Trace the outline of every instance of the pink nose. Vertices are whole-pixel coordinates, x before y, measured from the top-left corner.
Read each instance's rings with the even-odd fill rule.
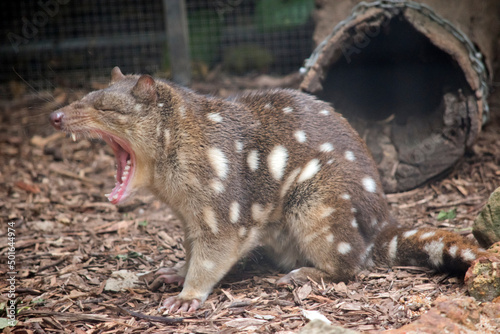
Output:
[[[61,130],[63,117],[64,117],[64,113],[61,111],[55,111],[50,114],[50,121],[54,128],[58,129],[56,130]]]

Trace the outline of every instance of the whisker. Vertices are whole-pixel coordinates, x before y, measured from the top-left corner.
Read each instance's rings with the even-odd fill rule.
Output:
[[[18,73],[14,67],[12,67],[13,72],[34,92],[39,96],[41,96],[37,90],[26,80]],[[54,101],[54,98],[51,94],[51,99],[46,99],[42,97],[41,99],[47,102],[51,102]]]

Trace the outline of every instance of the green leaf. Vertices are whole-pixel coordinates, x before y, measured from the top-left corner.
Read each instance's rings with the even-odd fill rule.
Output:
[[[128,258],[136,258],[144,256],[142,254],[142,253],[137,252],[133,251],[130,251],[128,254]]]
[[[40,299],[33,299],[32,302],[34,304],[41,304],[46,302],[46,300],[42,298]]]
[[[453,209],[448,211],[442,210],[439,213],[436,220],[441,221],[449,219],[453,219],[456,218],[457,213],[456,208]]]
[[[141,221],[137,224],[140,226],[145,227],[148,225],[148,222],[145,220]]]

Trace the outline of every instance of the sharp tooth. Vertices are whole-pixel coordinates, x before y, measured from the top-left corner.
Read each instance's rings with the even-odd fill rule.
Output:
[[[128,171],[124,171],[123,176],[126,176],[130,173]]]
[[[116,194],[111,198],[114,200],[118,199],[118,194]]]
[[[125,171],[129,171],[131,167],[131,165],[127,163],[127,164],[124,168]]]
[[[71,137],[74,142],[76,142],[76,135],[73,133],[71,133]]]
[[[129,166],[131,165],[131,160],[127,160],[127,161],[126,165]]]
[[[111,194],[110,193],[108,194],[104,194],[104,196],[108,198]]]

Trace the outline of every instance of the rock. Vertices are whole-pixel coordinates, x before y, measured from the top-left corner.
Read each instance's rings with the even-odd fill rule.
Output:
[[[486,248],[491,246],[494,243],[500,241],[500,186],[491,195],[487,203],[475,220],[473,227],[473,233],[475,237],[481,245]]]
[[[480,304],[471,297],[461,297],[457,298],[443,297],[439,297],[435,302],[435,306],[416,321],[400,328],[381,332],[387,334],[420,333],[432,334],[453,333],[457,334],[474,332],[481,333],[498,333],[500,329],[500,305],[492,303],[484,303]]]
[[[323,321],[319,320],[314,320],[310,322],[299,331],[299,334],[355,334],[359,333],[359,332],[337,326],[333,326]]]
[[[465,283],[470,295],[479,301],[485,302],[494,300],[496,297],[500,296],[500,261],[492,256],[491,258],[480,258],[474,261],[465,276]]]

